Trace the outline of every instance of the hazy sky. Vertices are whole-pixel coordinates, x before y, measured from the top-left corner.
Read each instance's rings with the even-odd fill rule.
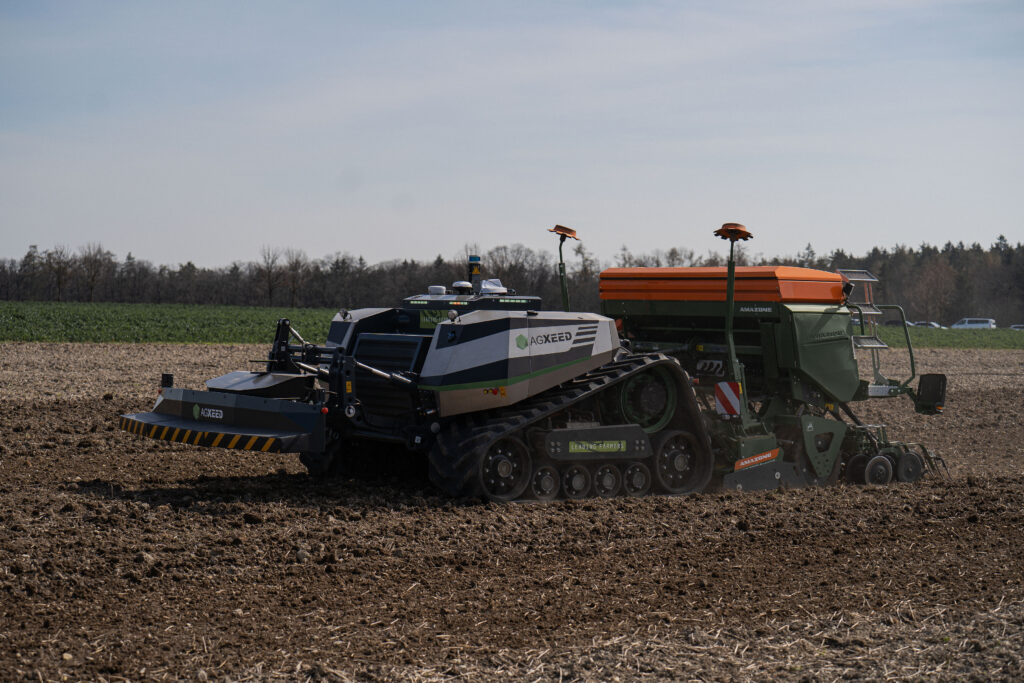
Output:
[[[624,243],[636,253],[679,246],[702,252],[725,247],[710,233],[724,221],[743,221],[755,235],[754,253],[794,254],[810,241],[818,252],[953,241],[1024,240],[1024,1],[972,1],[574,2],[53,2],[0,0],[0,257],[21,257],[30,244],[76,248],[88,242],[158,263],[216,265],[257,258],[261,245],[299,247],[315,258],[340,250],[378,260],[456,255],[467,242],[486,248],[515,242],[553,251],[557,243],[544,230],[557,222],[578,229],[587,247],[607,263]]]

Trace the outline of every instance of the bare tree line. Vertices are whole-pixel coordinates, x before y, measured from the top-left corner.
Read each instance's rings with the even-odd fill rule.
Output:
[[[555,252],[539,251],[518,244],[497,246],[483,252],[475,245],[466,245],[460,255],[421,262],[407,259],[368,264],[363,257],[341,252],[313,259],[300,250],[263,247],[257,260],[204,269],[189,262],[175,266],[154,264],[128,255],[122,260],[95,242],[72,250],[62,245],[43,251],[33,245],[21,259],[0,259],[0,300],[213,304],[345,308],[394,305],[407,295],[426,291],[428,284],[449,284],[466,276],[466,255],[476,253],[483,257],[485,277],[496,277],[519,292],[540,295],[551,309],[560,305]],[[743,265],[796,265],[829,270],[840,268],[866,268],[882,279],[880,300],[902,304],[911,319],[928,319],[948,323],[965,316],[993,317],[1002,325],[1024,321],[1024,244],[1011,244],[1002,236],[987,248],[977,243],[914,247],[876,248],[860,257],[838,250],[820,257],[810,245],[794,256],[765,258],[740,248],[738,261]],[[640,255],[623,246],[610,264],[602,264],[580,243],[568,258],[572,309],[596,311],[599,307],[597,280],[599,272],[606,266],[724,266],[724,256],[713,253],[702,255],[681,246]]]

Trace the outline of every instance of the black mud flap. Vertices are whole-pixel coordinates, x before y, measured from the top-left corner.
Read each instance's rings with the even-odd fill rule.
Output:
[[[118,428],[134,434],[150,438],[205,447],[216,447],[268,452],[322,452],[325,440],[325,418],[317,406],[283,399],[257,397],[213,391],[197,391],[165,387],[152,412],[121,415]]]
[[[924,374],[920,376],[918,389],[915,398],[915,408],[916,412],[927,415],[940,414],[944,409],[947,379],[944,374]]]

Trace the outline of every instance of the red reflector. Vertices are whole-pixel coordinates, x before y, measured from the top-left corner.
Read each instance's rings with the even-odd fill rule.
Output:
[[[321,413],[325,415],[328,414],[329,411],[327,407],[325,406],[323,406],[320,411]]]

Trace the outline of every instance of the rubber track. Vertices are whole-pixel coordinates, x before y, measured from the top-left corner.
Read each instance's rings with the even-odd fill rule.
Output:
[[[429,454],[431,481],[451,495],[459,497],[485,497],[478,475],[478,464],[482,456],[491,445],[502,438],[520,435],[526,428],[626,379],[631,376],[659,365],[670,365],[677,369],[682,378],[688,379],[676,360],[663,354],[654,353],[621,357],[592,371],[512,406],[484,414],[473,413],[453,419],[438,436]]]

